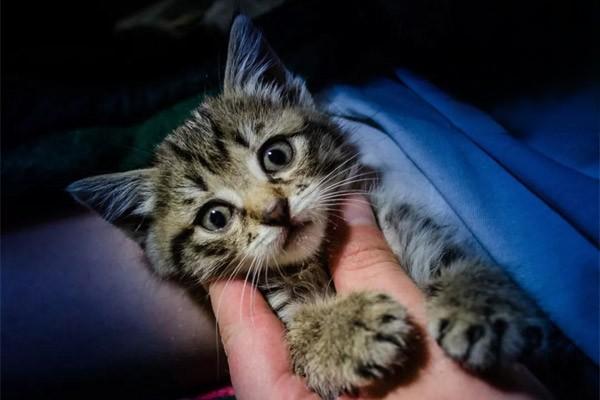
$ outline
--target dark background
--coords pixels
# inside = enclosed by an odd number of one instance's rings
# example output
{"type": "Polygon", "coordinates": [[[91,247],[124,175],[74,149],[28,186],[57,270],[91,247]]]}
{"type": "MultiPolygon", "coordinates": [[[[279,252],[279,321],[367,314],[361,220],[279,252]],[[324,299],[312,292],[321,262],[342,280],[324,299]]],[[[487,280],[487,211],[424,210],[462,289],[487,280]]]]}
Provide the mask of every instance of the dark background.
{"type": "MultiPolygon", "coordinates": [[[[218,90],[226,53],[226,30],[199,22],[189,23],[175,32],[144,26],[124,31],[116,29],[118,22],[153,3],[149,1],[61,1],[28,2],[20,0],[1,1],[1,68],[2,233],[19,231],[83,211],[64,193],[64,187],[75,179],[150,162],[152,147],[169,129],[159,130],[134,161],[122,162],[132,150],[128,143],[111,144],[107,132],[129,129],[178,104],[218,90]]],[[[595,1],[530,1],[354,0],[289,0],[255,18],[276,51],[292,70],[304,76],[314,91],[336,82],[361,82],[375,76],[389,75],[394,67],[408,66],[454,96],[486,110],[503,101],[539,91],[550,85],[567,87],[598,78],[599,3],[595,1]]],[[[130,379],[120,365],[102,373],[101,385],[95,376],[56,378],[68,388],[80,390],[89,398],[99,394],[122,392],[126,380],[131,398],[173,397],[201,389],[188,382],[185,387],[159,382],[167,365],[150,365],[130,379]]],[[[62,386],[53,385],[51,371],[46,386],[26,387],[8,370],[2,369],[2,397],[27,398],[47,393],[47,398],[64,398],[62,386]]],[[[178,1],[168,13],[173,17],[211,6],[209,0],[178,1]]]]}
{"type": "MultiPolygon", "coordinates": [[[[27,220],[38,221],[47,211],[41,213],[37,196],[43,195],[48,206],[58,213],[68,203],[62,189],[72,180],[95,173],[112,171],[117,163],[109,158],[92,162],[61,165],[58,171],[48,165],[40,166],[39,157],[23,165],[23,146],[34,146],[43,136],[96,126],[128,126],[144,120],[161,110],[193,95],[217,89],[226,53],[226,33],[200,23],[189,25],[176,36],[164,31],[141,27],[123,32],[115,29],[116,23],[153,3],[148,1],[27,2],[7,0],[2,2],[2,153],[3,157],[2,226],[23,225],[27,220]],[[20,163],[15,165],[12,154],[18,154],[20,163]]],[[[383,75],[400,65],[412,68],[452,94],[485,109],[500,101],[552,85],[572,85],[597,73],[598,2],[529,0],[520,2],[422,0],[418,1],[290,0],[257,18],[257,22],[290,68],[305,76],[313,91],[333,82],[365,80],[375,75],[383,75]]],[[[185,13],[192,4],[201,9],[212,1],[181,1],[172,13],[185,13]]],[[[65,152],[76,152],[78,148],[67,148],[65,152]]]]}

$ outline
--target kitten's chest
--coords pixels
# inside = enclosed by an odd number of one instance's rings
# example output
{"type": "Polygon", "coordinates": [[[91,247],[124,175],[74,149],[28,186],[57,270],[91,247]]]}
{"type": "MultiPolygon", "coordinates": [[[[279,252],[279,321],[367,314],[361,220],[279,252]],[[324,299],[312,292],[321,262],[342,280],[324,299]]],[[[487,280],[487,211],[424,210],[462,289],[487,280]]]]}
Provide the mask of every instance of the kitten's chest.
{"type": "Polygon", "coordinates": [[[277,270],[265,278],[258,286],[272,309],[284,323],[288,322],[292,318],[299,306],[308,302],[312,302],[316,299],[328,296],[334,293],[335,289],[330,278],[328,267],[324,259],[319,258],[300,266],[292,266],[277,270]]]}

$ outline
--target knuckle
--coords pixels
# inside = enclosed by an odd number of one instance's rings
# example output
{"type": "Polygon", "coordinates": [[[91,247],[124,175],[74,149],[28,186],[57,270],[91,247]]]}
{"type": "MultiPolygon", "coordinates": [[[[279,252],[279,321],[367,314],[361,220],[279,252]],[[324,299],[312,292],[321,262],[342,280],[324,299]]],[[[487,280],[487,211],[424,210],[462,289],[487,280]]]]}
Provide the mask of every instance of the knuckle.
{"type": "Polygon", "coordinates": [[[397,263],[395,258],[385,242],[367,243],[356,242],[349,245],[340,257],[338,265],[345,269],[355,271],[370,268],[375,268],[379,266],[386,266],[397,263]]]}

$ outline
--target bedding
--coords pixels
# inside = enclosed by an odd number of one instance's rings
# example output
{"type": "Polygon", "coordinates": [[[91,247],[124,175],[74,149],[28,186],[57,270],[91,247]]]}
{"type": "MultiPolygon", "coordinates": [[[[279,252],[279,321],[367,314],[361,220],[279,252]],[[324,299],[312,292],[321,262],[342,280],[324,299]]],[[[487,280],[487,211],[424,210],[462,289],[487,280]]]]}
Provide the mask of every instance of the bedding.
{"type": "Polygon", "coordinates": [[[361,86],[335,86],[324,94],[332,112],[346,125],[365,155],[364,160],[384,172],[384,184],[396,186],[403,196],[409,196],[451,219],[471,242],[506,270],[534,298],[557,325],[592,359],[598,364],[598,267],[598,130],[597,97],[585,88],[572,95],[547,101],[552,107],[542,104],[533,110],[530,126],[519,124],[526,112],[521,104],[516,115],[506,106],[498,112],[505,119],[525,128],[520,134],[512,134],[489,114],[456,100],[406,69],[397,69],[394,79],[380,79],[361,86]],[[566,152],[556,144],[556,135],[544,135],[535,127],[546,123],[544,116],[555,120],[553,128],[565,137],[564,147],[575,141],[566,152]],[[576,116],[566,112],[563,117],[557,116],[556,109],[571,110],[576,116]],[[579,118],[569,130],[568,117],[579,118]],[[567,130],[557,129],[561,121],[567,130]]]}

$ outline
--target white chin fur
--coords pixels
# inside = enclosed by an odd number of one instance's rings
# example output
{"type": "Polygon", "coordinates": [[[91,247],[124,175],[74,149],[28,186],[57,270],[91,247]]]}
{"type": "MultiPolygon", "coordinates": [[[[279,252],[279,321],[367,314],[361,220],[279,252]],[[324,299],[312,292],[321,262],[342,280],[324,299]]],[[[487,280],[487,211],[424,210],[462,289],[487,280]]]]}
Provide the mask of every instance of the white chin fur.
{"type": "Polygon", "coordinates": [[[304,228],[298,235],[293,242],[289,243],[285,249],[278,249],[275,255],[278,264],[282,266],[301,262],[315,255],[321,246],[325,234],[326,224],[322,222],[314,222],[304,228]]]}

